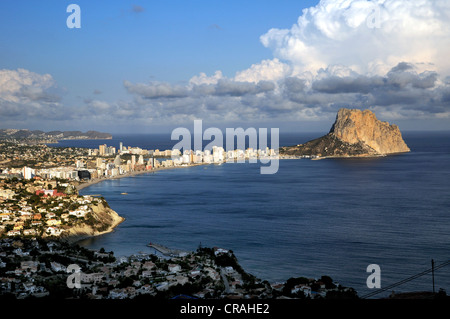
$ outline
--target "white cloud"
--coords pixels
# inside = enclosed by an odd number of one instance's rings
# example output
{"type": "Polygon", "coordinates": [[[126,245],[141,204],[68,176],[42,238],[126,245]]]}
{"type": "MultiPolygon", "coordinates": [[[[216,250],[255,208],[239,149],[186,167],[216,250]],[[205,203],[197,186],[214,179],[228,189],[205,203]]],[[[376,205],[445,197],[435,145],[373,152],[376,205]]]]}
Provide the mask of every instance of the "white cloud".
{"type": "Polygon", "coordinates": [[[206,85],[217,84],[218,81],[223,78],[222,72],[220,71],[216,71],[214,75],[209,77],[204,73],[201,73],[197,76],[192,77],[189,82],[192,85],[206,85]]]}
{"type": "Polygon", "coordinates": [[[87,100],[80,110],[65,113],[58,107],[57,96],[49,94],[56,85],[49,74],[41,75],[25,70],[0,70],[0,115],[4,118],[52,116],[57,117],[61,115],[101,122],[134,122],[168,124],[191,122],[194,118],[224,123],[228,121],[279,121],[291,121],[332,119],[340,107],[370,108],[386,120],[418,118],[450,118],[450,108],[450,4],[449,0],[372,0],[322,0],[318,5],[304,10],[294,25],[289,29],[271,29],[260,38],[263,45],[273,50],[274,58],[257,62],[228,78],[219,70],[211,75],[200,73],[190,79],[186,85],[159,82],[143,83],[123,82],[124,87],[131,97],[129,101],[115,101],[87,100]],[[44,111],[52,109],[52,114],[44,111]]]}
{"type": "Polygon", "coordinates": [[[23,121],[29,119],[48,119],[52,120],[64,117],[69,117],[69,114],[65,114],[60,102],[61,97],[57,92],[59,91],[51,75],[47,74],[39,74],[23,69],[12,70],[4,69],[0,71],[0,120],[5,121],[13,119],[17,121],[23,121]]]}
{"type": "MultiPolygon", "coordinates": [[[[197,118],[218,121],[235,121],[239,119],[243,121],[268,121],[277,120],[282,121],[315,120],[333,117],[340,107],[363,108],[371,108],[389,117],[400,118],[427,117],[440,117],[450,111],[450,85],[439,81],[437,72],[421,72],[414,64],[401,62],[383,75],[361,74],[344,65],[335,65],[319,70],[315,76],[308,77],[294,76],[285,76],[275,80],[262,80],[255,82],[260,77],[248,78],[248,82],[226,78],[221,75],[217,81],[205,76],[182,87],[165,84],[165,94],[155,94],[155,83],[132,85],[125,81],[126,88],[134,95],[136,103],[134,110],[136,117],[149,117],[168,123],[197,118]],[[185,95],[174,97],[171,92],[182,90],[185,95]],[[169,94],[172,98],[168,99],[169,94]]],[[[246,70],[257,70],[257,67],[246,70]]]]}
{"type": "Polygon", "coordinates": [[[124,85],[128,92],[139,95],[146,99],[169,98],[177,98],[186,96],[186,91],[185,87],[181,86],[174,86],[168,83],[155,82],[148,84],[141,84],[143,83],[134,84],[128,81],[124,81],[124,85]]]}
{"type": "Polygon", "coordinates": [[[237,72],[234,80],[240,82],[251,82],[256,83],[262,81],[277,81],[288,76],[292,72],[291,67],[287,64],[282,62],[276,58],[272,60],[264,60],[258,64],[254,64],[248,69],[241,71],[237,72]]]}
{"type": "Polygon", "coordinates": [[[54,85],[53,78],[48,74],[41,75],[24,69],[12,70],[2,69],[4,70],[0,70],[0,99],[1,99],[7,102],[12,102],[16,103],[21,102],[27,102],[45,100],[49,98],[49,94],[48,96],[45,91],[54,85]]]}
{"type": "Polygon", "coordinates": [[[317,6],[305,9],[295,25],[288,29],[271,29],[260,38],[263,45],[272,49],[277,58],[288,61],[298,73],[309,71],[315,73],[321,68],[326,68],[331,65],[345,65],[360,73],[383,74],[400,62],[405,61],[411,63],[430,63],[443,74],[450,75],[450,36],[450,1],[400,0],[350,0],[344,1],[322,0],[317,6]]]}

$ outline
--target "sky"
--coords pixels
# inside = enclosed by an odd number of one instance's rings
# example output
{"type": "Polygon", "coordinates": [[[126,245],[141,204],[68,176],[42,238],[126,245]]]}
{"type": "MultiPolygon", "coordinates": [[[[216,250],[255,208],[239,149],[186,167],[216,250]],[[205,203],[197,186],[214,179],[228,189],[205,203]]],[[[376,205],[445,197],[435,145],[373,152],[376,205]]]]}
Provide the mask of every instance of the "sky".
{"type": "Polygon", "coordinates": [[[250,127],[279,128],[281,132],[326,131],[331,127],[337,112],[342,107],[373,110],[380,120],[398,124],[401,130],[450,130],[450,2],[446,0],[326,0],[318,1],[262,0],[258,1],[212,0],[205,1],[143,0],[139,1],[61,0],[33,1],[5,0],[0,3],[0,128],[51,130],[95,130],[113,133],[166,133],[178,127],[192,128],[194,120],[203,120],[203,128],[250,127]],[[72,3],[80,7],[80,28],[69,28],[67,21],[74,12],[66,9],[72,3]]]}

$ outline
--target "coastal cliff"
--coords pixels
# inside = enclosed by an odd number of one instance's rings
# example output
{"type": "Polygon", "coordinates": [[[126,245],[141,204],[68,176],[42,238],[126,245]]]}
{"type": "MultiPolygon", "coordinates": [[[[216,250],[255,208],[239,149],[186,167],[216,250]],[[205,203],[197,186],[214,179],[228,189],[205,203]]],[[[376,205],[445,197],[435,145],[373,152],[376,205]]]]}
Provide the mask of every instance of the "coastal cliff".
{"type": "Polygon", "coordinates": [[[92,210],[91,215],[87,221],[76,225],[66,229],[61,237],[63,239],[69,242],[74,242],[90,237],[97,236],[111,232],[121,223],[126,219],[120,216],[113,210],[107,206],[106,202],[104,203],[100,203],[97,205],[91,205],[92,210]]]}
{"type": "Polygon", "coordinates": [[[409,152],[410,150],[404,141],[397,125],[378,120],[373,112],[369,110],[348,109],[344,108],[339,110],[337,115],[336,120],[328,134],[324,136],[306,143],[288,147],[280,147],[280,155],[314,156],[323,157],[361,157],[387,155],[389,154],[409,152]]]}

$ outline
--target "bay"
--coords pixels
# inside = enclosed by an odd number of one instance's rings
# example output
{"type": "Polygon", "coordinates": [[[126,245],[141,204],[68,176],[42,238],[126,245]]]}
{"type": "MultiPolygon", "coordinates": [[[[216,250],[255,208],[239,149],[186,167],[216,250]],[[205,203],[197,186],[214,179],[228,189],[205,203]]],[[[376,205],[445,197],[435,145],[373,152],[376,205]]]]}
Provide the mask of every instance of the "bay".
{"type": "MultiPolygon", "coordinates": [[[[193,251],[199,246],[220,247],[233,250],[244,269],[260,278],[271,282],[282,281],[294,276],[318,277],[328,275],[343,285],[355,288],[360,296],[370,292],[366,285],[367,276],[366,267],[370,264],[380,265],[382,288],[431,268],[431,258],[438,264],[450,260],[450,196],[450,132],[405,132],[404,137],[412,152],[374,159],[281,160],[278,173],[273,175],[260,175],[260,164],[239,164],[231,163],[174,169],[103,182],[83,189],[81,194],[102,194],[113,209],[127,219],[114,232],[79,243],[89,248],[112,250],[117,256],[152,251],[146,245],[151,241],[173,248],[193,251]]],[[[116,137],[105,144],[122,142],[126,145],[138,146],[150,149],[169,149],[174,143],[168,135],[152,136],[135,135],[116,137]]],[[[395,288],[395,292],[432,290],[431,274],[395,288]]],[[[449,269],[445,267],[435,272],[436,289],[450,289],[449,269]]],[[[280,145],[299,144],[319,135],[309,134],[282,135],[280,145]]],[[[59,146],[82,146],[103,144],[103,141],[62,141],[59,146]]]]}

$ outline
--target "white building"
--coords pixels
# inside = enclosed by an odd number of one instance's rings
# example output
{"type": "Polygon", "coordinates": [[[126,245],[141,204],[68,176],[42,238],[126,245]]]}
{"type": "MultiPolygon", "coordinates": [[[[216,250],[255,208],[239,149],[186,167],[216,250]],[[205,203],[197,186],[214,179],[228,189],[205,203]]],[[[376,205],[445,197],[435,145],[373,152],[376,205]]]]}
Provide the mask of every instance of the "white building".
{"type": "Polygon", "coordinates": [[[15,192],[9,189],[0,189],[0,197],[2,197],[6,199],[13,199],[13,198],[16,194],[15,192]]]}
{"type": "Polygon", "coordinates": [[[225,150],[221,147],[213,146],[213,159],[214,163],[219,163],[224,161],[225,157],[225,150]]]}
{"type": "Polygon", "coordinates": [[[64,271],[64,272],[66,271],[66,267],[63,265],[59,263],[55,262],[50,262],[51,267],[53,271],[57,272],[64,271]]]}
{"type": "Polygon", "coordinates": [[[176,264],[172,264],[168,265],[168,268],[169,272],[173,273],[177,273],[177,272],[181,271],[181,266],[176,264]]]}
{"type": "Polygon", "coordinates": [[[49,235],[56,236],[60,236],[63,231],[63,230],[56,227],[51,226],[47,228],[46,231],[49,235]]]}
{"type": "Polygon", "coordinates": [[[31,179],[35,174],[35,170],[31,168],[25,166],[22,170],[22,174],[24,179],[31,179]]]}
{"type": "Polygon", "coordinates": [[[190,162],[190,155],[186,154],[185,153],[182,157],[182,163],[185,164],[189,164],[190,162]]]}

